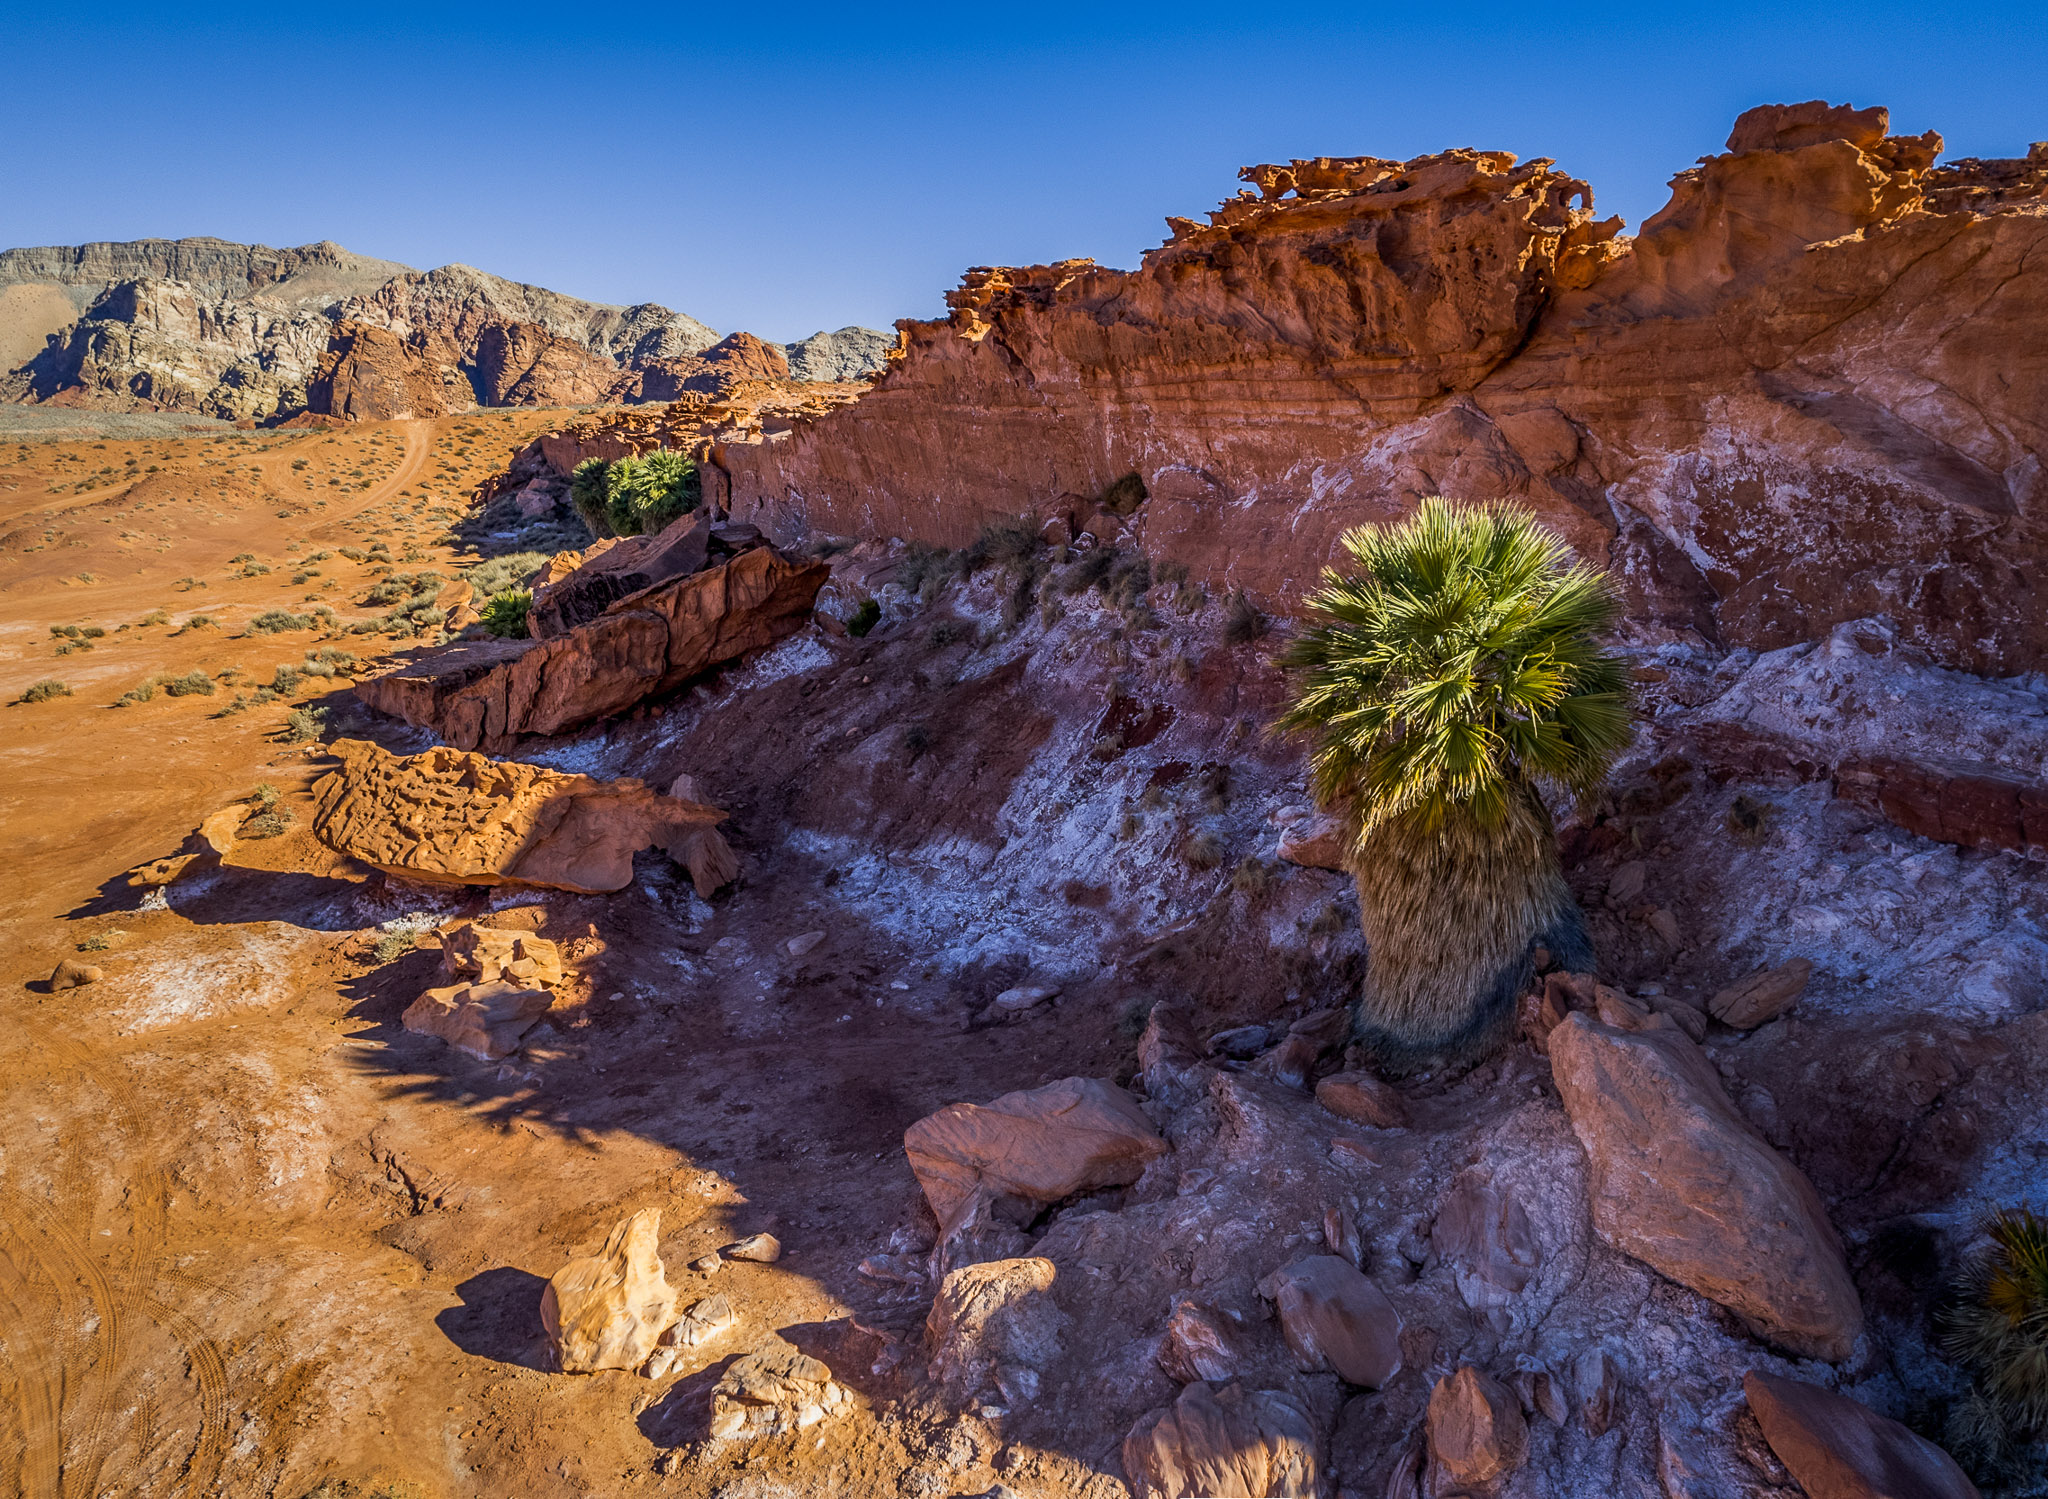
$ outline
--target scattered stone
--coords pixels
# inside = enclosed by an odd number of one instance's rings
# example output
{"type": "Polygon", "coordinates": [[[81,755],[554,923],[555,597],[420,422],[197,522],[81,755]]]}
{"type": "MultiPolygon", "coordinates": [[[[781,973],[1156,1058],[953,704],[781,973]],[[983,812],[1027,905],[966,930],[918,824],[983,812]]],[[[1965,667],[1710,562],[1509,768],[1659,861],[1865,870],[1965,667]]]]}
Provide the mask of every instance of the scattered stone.
{"type": "Polygon", "coordinates": [[[1242,1321],[1236,1314],[1224,1311],[1183,1291],[1175,1297],[1160,1344],[1158,1356],[1161,1367],[1178,1382],[1223,1381],[1235,1378],[1241,1371],[1242,1356],[1237,1341],[1242,1321]]]}
{"type": "Polygon", "coordinates": [[[1322,1053],[1339,1044],[1350,1030],[1351,1018],[1348,1010],[1332,1008],[1312,1012],[1295,1021],[1280,1045],[1260,1059],[1256,1069],[1291,1088],[1306,1090],[1313,1067],[1322,1053]]]}
{"type": "Polygon", "coordinates": [[[365,741],[338,740],[328,747],[343,764],[315,785],[314,833],[335,850],[386,872],[424,883],[489,886],[512,883],[600,894],[624,888],[631,880],[633,854],[656,845],[689,869],[699,895],[708,896],[737,875],[737,862],[716,826],[726,815],[714,808],[662,796],[630,777],[608,782],[441,747],[403,758],[365,741]]]}
{"type": "Polygon", "coordinates": [[[917,1287],[921,1286],[927,1281],[925,1256],[908,1253],[884,1253],[867,1257],[858,1264],[856,1271],[867,1278],[885,1283],[917,1287]]]}
{"type": "Polygon", "coordinates": [[[675,1319],[676,1293],[666,1282],[663,1264],[658,1254],[660,1210],[650,1207],[615,1225],[598,1256],[573,1259],[552,1276],[541,1299],[541,1319],[560,1371],[571,1372],[640,1368],[648,1361],[662,1334],[675,1319]]]}
{"type": "Polygon", "coordinates": [[[1696,1043],[1704,1042],[1708,1030],[1709,1020],[1705,1011],[1689,1001],[1670,995],[1645,995],[1645,1002],[1653,1013],[1669,1017],[1696,1043]]]}
{"type": "Polygon", "coordinates": [[[100,966],[84,964],[68,958],[58,962],[48,982],[52,991],[66,990],[100,981],[105,976],[100,966]]]}
{"type": "Polygon", "coordinates": [[[1249,1060],[1265,1050],[1271,1041],[1271,1033],[1268,1027],[1261,1025],[1246,1025],[1217,1032],[1209,1038],[1207,1045],[1210,1054],[1237,1060],[1249,1060]]]}
{"type": "Polygon", "coordinates": [[[1849,1397],[1808,1383],[1753,1370],[1744,1378],[1744,1392],[1772,1451],[1811,1499],[1978,1499],[1977,1489],[1948,1454],[1933,1443],[1849,1397]]]}
{"type": "Polygon", "coordinates": [[[1514,1394],[1487,1373],[1468,1363],[1437,1382],[1429,1396],[1427,1429],[1430,1453],[1460,1484],[1486,1483],[1522,1465],[1528,1453],[1528,1429],[1521,1407],[1514,1394]]]}
{"type": "Polygon", "coordinates": [[[1674,914],[1666,908],[1659,907],[1648,913],[1644,921],[1665,945],[1675,951],[1682,946],[1680,927],[1674,914]]]}
{"type": "Polygon", "coordinates": [[[1614,908],[1624,908],[1636,901],[1646,888],[1647,866],[1642,860],[1631,860],[1617,867],[1609,879],[1607,890],[1608,901],[1614,908]]]}
{"type": "Polygon", "coordinates": [[[782,1246],[774,1235],[764,1232],[751,1235],[723,1249],[722,1255],[724,1259],[760,1263],[775,1263],[782,1255],[782,1246]]]}
{"type": "Polygon", "coordinates": [[[1325,1241],[1331,1251],[1361,1271],[1365,1269],[1366,1251],[1354,1219],[1340,1207],[1332,1206],[1325,1209],[1323,1227],[1325,1241]]]}
{"type": "Polygon", "coordinates": [[[1562,1426],[1569,1419],[1569,1409],[1558,1380],[1545,1369],[1518,1371],[1515,1383],[1515,1390],[1525,1413],[1540,1414],[1554,1425],[1562,1426]]]}
{"type": "Polygon", "coordinates": [[[908,1161],[945,1233],[950,1231],[962,1210],[977,1194],[1010,1195],[1041,1204],[1056,1202],[1079,1191],[1131,1184],[1168,1146],[1129,1095],[1107,1080],[1072,1077],[1035,1089],[1006,1094],[985,1105],[953,1104],[911,1125],[904,1136],[908,1161]]]}
{"type": "Polygon", "coordinates": [[[1540,1244],[1526,1209],[1513,1193],[1502,1191],[1483,1167],[1473,1167],[1458,1175],[1446,1193],[1431,1226],[1431,1243],[1436,1252],[1457,1266],[1460,1290],[1468,1304],[1478,1304],[1482,1297],[1476,1281],[1510,1295],[1521,1293],[1536,1276],[1540,1260],[1540,1244]]]}
{"type": "Polygon", "coordinates": [[[785,944],[786,951],[793,958],[801,958],[813,950],[826,939],[827,933],[821,930],[815,930],[790,938],[785,944]]]}
{"type": "Polygon", "coordinates": [[[1194,1499],[1198,1496],[1239,1495],[1285,1496],[1289,1499],[1313,1499],[1322,1492],[1320,1431],[1308,1408],[1293,1394],[1276,1390],[1246,1390],[1236,1381],[1218,1388],[1205,1382],[1188,1383],[1174,1404],[1142,1416],[1125,1440],[1121,1458],[1135,1499],[1194,1499]]]}
{"type": "Polygon", "coordinates": [[[710,1394],[710,1435],[715,1439],[753,1439],[806,1429],[845,1411],[851,1394],[834,1380],[827,1365],[779,1340],[736,1360],[719,1379],[710,1394]]]}
{"type": "Polygon", "coordinates": [[[1400,1318],[1385,1294],[1349,1261],[1330,1254],[1306,1257],[1268,1276],[1259,1286],[1260,1295],[1275,1303],[1286,1340],[1304,1370],[1330,1369],[1350,1383],[1377,1390],[1389,1382],[1401,1367],[1400,1318]]]}
{"type": "Polygon", "coordinates": [[[700,1257],[690,1262],[689,1268],[699,1273],[709,1274],[718,1271],[725,1262],[721,1255],[715,1252],[700,1257]]]}
{"type": "Polygon", "coordinates": [[[1596,1439],[1610,1428],[1617,1414],[1623,1379],[1622,1368],[1618,1361],[1604,1349],[1594,1348],[1581,1353],[1575,1362],[1573,1374],[1583,1427],[1587,1435],[1596,1439]]]}
{"type": "Polygon", "coordinates": [[[993,1009],[1004,1012],[1022,1012],[1057,997],[1060,992],[1057,988],[1033,987],[1014,987],[998,994],[993,1001],[993,1009]]]}
{"type": "Polygon", "coordinates": [[[642,1372],[648,1379],[664,1378],[687,1354],[720,1339],[737,1325],[738,1317],[728,1298],[721,1293],[697,1302],[662,1333],[642,1372]]]}
{"type": "Polygon", "coordinates": [[[1368,1072],[1356,1071],[1330,1075],[1320,1080],[1315,1086],[1315,1098],[1320,1105],[1338,1116],[1354,1122],[1389,1129],[1406,1127],[1409,1117],[1405,1101],[1398,1091],[1368,1072]]]}
{"type": "Polygon", "coordinates": [[[1790,1008],[1802,994],[1811,974],[1812,965],[1809,959],[1797,958],[1774,968],[1761,970],[1715,994],[1707,1003],[1712,1016],[1735,1029],[1750,1030],[1776,1018],[1790,1008]]]}
{"type": "Polygon", "coordinates": [[[1349,871],[1348,857],[1354,842],[1340,821],[1325,814],[1317,813],[1295,821],[1282,832],[1276,854],[1281,861],[1302,867],[1315,868],[1342,873],[1349,871]]]}
{"type": "Polygon", "coordinates": [[[524,930],[485,927],[466,920],[440,933],[443,970],[450,979],[486,983],[505,981],[530,987],[559,988],[566,976],[559,945],[524,930]]]}
{"type": "Polygon", "coordinates": [[[402,1024],[407,1031],[436,1036],[455,1048],[481,1060],[500,1061],[516,1052],[525,1034],[547,1013],[555,998],[550,990],[502,980],[427,989],[402,1013],[402,1024]]]}
{"type": "Polygon", "coordinates": [[[1737,1313],[1761,1336],[1795,1353],[1833,1361],[1848,1356],[1862,1327],[1862,1312],[1839,1240],[1816,1193],[1801,1173],[1769,1146],[1732,1106],[1706,1056],[1674,1025],[1626,1032],[1574,1013],[1549,1038],[1553,1072],[1571,1122],[1590,1160],[1593,1222],[1604,1241],[1737,1313]]]}
{"type": "Polygon", "coordinates": [[[1069,1320],[1051,1295],[1057,1271],[1049,1259],[1029,1256],[959,1267],[945,1276],[927,1319],[926,1330],[931,1356],[928,1373],[956,1402],[977,1401],[993,1390],[1010,1410],[1030,1404],[1039,1394],[1044,1373],[1059,1354],[1069,1320]]]}

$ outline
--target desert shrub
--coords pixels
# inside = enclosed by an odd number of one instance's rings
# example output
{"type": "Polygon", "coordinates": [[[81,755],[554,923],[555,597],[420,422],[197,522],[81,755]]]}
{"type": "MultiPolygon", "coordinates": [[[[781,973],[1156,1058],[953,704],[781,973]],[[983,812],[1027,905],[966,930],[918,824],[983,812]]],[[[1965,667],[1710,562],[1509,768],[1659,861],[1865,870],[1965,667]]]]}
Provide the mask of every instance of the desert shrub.
{"type": "Polygon", "coordinates": [[[164,678],[159,674],[152,674],[116,700],[115,706],[129,706],[150,701],[155,697],[158,686],[162,684],[164,678]]]}
{"type": "Polygon", "coordinates": [[[1111,483],[1098,498],[1098,504],[1105,512],[1120,517],[1127,517],[1133,514],[1148,496],[1148,491],[1140,475],[1132,471],[1111,483]]]}
{"type": "Polygon", "coordinates": [[[273,678],[269,685],[270,690],[279,696],[291,696],[297,692],[301,683],[301,674],[299,670],[289,665],[281,665],[275,668],[273,678]]]}
{"type": "Polygon", "coordinates": [[[1241,590],[1232,590],[1226,602],[1221,635],[1225,644],[1233,646],[1246,644],[1264,635],[1270,623],[1241,590]]]}
{"type": "Polygon", "coordinates": [[[1011,520],[991,522],[984,525],[975,540],[960,553],[961,570],[970,574],[984,567],[1027,562],[1042,549],[1036,525],[1027,516],[1011,520]]]}
{"type": "Polygon", "coordinates": [[[350,546],[344,546],[338,549],[340,555],[346,559],[355,562],[362,562],[367,555],[362,549],[350,546]]]}
{"type": "Polygon", "coordinates": [[[1231,880],[1232,889],[1252,897],[1261,894],[1269,888],[1273,880],[1273,871],[1270,865],[1255,856],[1246,856],[1234,869],[1231,880]]]}
{"type": "Polygon", "coordinates": [[[939,621],[933,625],[928,633],[929,643],[936,648],[943,648],[959,641],[965,637],[966,627],[962,622],[948,619],[939,621]]]}
{"type": "Polygon", "coordinates": [[[238,575],[245,578],[250,578],[267,575],[271,572],[271,568],[265,564],[252,562],[242,566],[238,575]]]}
{"type": "Polygon", "coordinates": [[[246,552],[234,556],[229,559],[229,566],[237,566],[251,562],[255,560],[254,555],[246,552]]]}
{"type": "Polygon", "coordinates": [[[298,668],[303,675],[325,679],[341,675],[353,675],[361,664],[353,653],[333,647],[324,647],[316,651],[308,653],[298,668]]]}
{"type": "Polygon", "coordinates": [[[957,571],[955,555],[946,549],[932,547],[919,541],[909,545],[896,579],[905,589],[929,604],[951,582],[957,571]]]}
{"type": "Polygon", "coordinates": [[[1310,740],[1311,790],[1351,827],[1358,859],[1356,877],[1373,974],[1362,1008],[1362,1035],[1384,1066],[1403,1068],[1490,1049],[1507,1039],[1538,942],[1572,970],[1592,966],[1582,917],[1564,881],[1540,785],[1585,797],[1597,791],[1632,732],[1625,667],[1597,643],[1618,608],[1604,575],[1576,563],[1564,542],[1520,506],[1466,507],[1431,496],[1402,523],[1356,528],[1342,539],[1353,568],[1328,571],[1307,604],[1314,623],[1282,657],[1294,677],[1292,702],[1279,725],[1310,740]]]}
{"type": "Polygon", "coordinates": [[[181,627],[180,632],[212,628],[217,628],[216,622],[211,616],[200,614],[188,617],[181,627]]]}
{"type": "Polygon", "coordinates": [[[1992,1480],[2009,1480],[2020,1466],[2020,1446],[2048,1435],[2048,1219],[2023,1206],[1996,1212],[1985,1226],[1988,1245],[1969,1262],[1936,1318],[1940,1350],[1970,1370],[1975,1384],[1970,1396],[1951,1412],[1947,1434],[1958,1455],[1992,1480]]]}
{"type": "Polygon", "coordinates": [[[139,625],[143,627],[161,626],[169,623],[169,612],[160,608],[150,612],[139,621],[139,625]]]}
{"type": "Polygon", "coordinates": [[[1117,563],[1120,555],[1114,547],[1100,546],[1082,552],[1060,577],[1058,590],[1068,596],[1077,595],[1091,588],[1103,588],[1117,563]]]}
{"type": "Polygon", "coordinates": [[[179,591],[190,591],[194,589],[205,588],[209,586],[204,580],[188,575],[177,580],[173,586],[179,591]]]}
{"type": "Polygon", "coordinates": [[[490,598],[506,591],[525,587],[529,579],[550,560],[550,554],[536,551],[525,551],[497,556],[480,563],[463,575],[472,586],[476,598],[490,598]]]}
{"type": "Polygon", "coordinates": [[[490,597],[480,612],[480,622],[492,635],[507,638],[524,638],[528,633],[528,618],[533,597],[529,590],[509,589],[490,597]]]}
{"type": "Polygon", "coordinates": [[[167,695],[174,697],[193,695],[212,696],[216,690],[215,683],[204,670],[196,669],[184,675],[165,679],[161,685],[167,695]]]}
{"type": "Polygon", "coordinates": [[[1179,850],[1180,857],[1190,868],[1200,871],[1212,870],[1221,866],[1225,856],[1225,847],[1214,833],[1204,830],[1195,832],[1182,841],[1179,850]]]}
{"type": "Polygon", "coordinates": [[[247,819],[240,828],[238,836],[249,839],[265,839],[279,836],[291,830],[296,824],[296,817],[289,809],[278,806],[273,806],[247,819]]]}
{"type": "Polygon", "coordinates": [[[329,710],[322,707],[296,707],[288,714],[285,725],[284,737],[287,742],[300,743],[318,740],[321,736],[329,710]]]}
{"type": "Polygon", "coordinates": [[[262,634],[280,633],[313,628],[315,621],[311,615],[299,614],[280,609],[270,609],[252,619],[248,628],[251,633],[262,634]]]}
{"type": "Polygon", "coordinates": [[[71,688],[65,683],[56,679],[43,679],[34,683],[24,691],[18,701],[22,703],[36,703],[50,700],[59,697],[72,695],[71,688]]]}

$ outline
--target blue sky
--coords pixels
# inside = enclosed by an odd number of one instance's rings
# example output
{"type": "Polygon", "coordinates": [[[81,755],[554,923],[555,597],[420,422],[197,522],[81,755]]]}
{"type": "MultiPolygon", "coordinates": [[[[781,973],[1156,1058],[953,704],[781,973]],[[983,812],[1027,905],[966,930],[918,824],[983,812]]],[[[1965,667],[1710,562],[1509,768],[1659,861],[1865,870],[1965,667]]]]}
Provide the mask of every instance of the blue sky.
{"type": "Polygon", "coordinates": [[[786,340],[825,327],[936,315],[963,267],[1087,256],[1125,267],[1162,238],[1165,214],[1196,215],[1235,190],[1238,165],[1314,154],[1406,156],[1464,144],[1548,156],[1594,185],[1599,207],[1638,223],[1664,201],[1668,176],[1722,145],[1733,116],[1754,103],[1812,98],[1891,106],[1895,131],[1942,130],[1951,155],[2014,155],[2048,134],[2048,6],[1989,4],[1941,12],[1927,6],[1255,5],[756,6],[318,7],[20,6],[0,0],[8,141],[0,150],[0,246],[204,234],[283,245],[322,239],[424,268],[455,260],[599,301],[661,301],[713,324],[786,340]]]}

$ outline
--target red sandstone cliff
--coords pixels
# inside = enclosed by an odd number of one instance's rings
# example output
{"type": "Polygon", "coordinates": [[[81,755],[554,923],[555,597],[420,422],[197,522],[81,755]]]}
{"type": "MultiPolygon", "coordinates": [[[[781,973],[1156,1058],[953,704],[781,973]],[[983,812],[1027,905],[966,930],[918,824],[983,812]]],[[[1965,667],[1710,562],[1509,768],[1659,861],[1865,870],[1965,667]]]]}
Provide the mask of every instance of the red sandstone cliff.
{"type": "Polygon", "coordinates": [[[1885,112],[1810,104],[1748,111],[1721,154],[1674,178],[1672,201],[1630,241],[1593,215],[1590,189],[1542,161],[1464,149],[1407,162],[1327,158],[1244,169],[1249,188],[1199,224],[1171,219],[1173,238],[1128,274],[1085,262],[969,272],[945,321],[902,324],[906,347],[872,394],[776,443],[715,445],[711,495],[785,539],[808,530],[894,533],[958,545],[993,515],[1061,516],[1283,605],[1310,584],[1348,526],[1397,514],[1423,492],[1524,500],[1625,579],[1638,619],[1762,648],[1813,637],[1842,619],[1889,612],[1909,641],[1971,670],[2011,672],[2048,661],[2048,611],[2041,607],[2048,475],[2048,143],[2021,160],[1934,164],[1939,137],[1889,137],[1885,112]],[[1095,499],[1133,472],[1149,496],[1126,520],[1101,515],[1095,499]]]}

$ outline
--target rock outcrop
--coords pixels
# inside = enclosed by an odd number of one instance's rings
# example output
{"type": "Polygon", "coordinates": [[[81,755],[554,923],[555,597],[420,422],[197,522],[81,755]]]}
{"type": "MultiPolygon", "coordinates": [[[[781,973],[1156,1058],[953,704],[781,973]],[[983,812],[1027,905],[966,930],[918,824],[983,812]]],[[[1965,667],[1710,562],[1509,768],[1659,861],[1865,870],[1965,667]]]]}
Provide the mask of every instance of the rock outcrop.
{"type": "Polygon", "coordinates": [[[822,417],[780,444],[713,446],[712,498],[779,536],[876,530],[958,547],[997,516],[1072,517],[1262,603],[1291,604],[1353,524],[1399,516],[1424,492],[1522,501],[1622,580],[1632,615],[1647,626],[1765,650],[1814,637],[1845,619],[1889,613],[1907,642],[1954,666],[2010,674],[2048,661],[2042,506],[2047,500],[2048,174],[2019,161],[1935,164],[1940,138],[1887,136],[1885,112],[1803,105],[1744,114],[1723,153],[1677,175],[1671,202],[1629,240],[1594,213],[1590,187],[1546,162],[1466,149],[1417,159],[1321,158],[1244,169],[1249,188],[1199,223],[1171,220],[1172,238],[1127,274],[1086,262],[970,271],[942,321],[904,324],[905,351],[854,414],[822,417]],[[1135,509],[1099,504],[1121,482],[1135,509]]]}
{"type": "Polygon", "coordinates": [[[619,538],[597,544],[566,574],[535,586],[528,616],[528,633],[538,641],[560,636],[599,617],[614,602],[661,582],[698,571],[707,563],[713,520],[705,513],[683,517],[656,535],[619,538]]]}
{"type": "Polygon", "coordinates": [[[897,342],[896,334],[859,326],[847,326],[832,332],[821,331],[785,346],[789,377],[806,382],[845,382],[865,380],[881,372],[897,342]]]}
{"type": "Polygon", "coordinates": [[[440,933],[443,976],[453,982],[424,991],[402,1015],[401,1022],[408,1031],[437,1036],[458,1049],[483,1060],[498,1060],[513,1054],[525,1034],[551,1006],[568,977],[559,945],[529,932],[487,927],[466,921],[440,933]]]}
{"type": "Polygon", "coordinates": [[[1039,1398],[1043,1374],[1058,1356],[1068,1320],[1053,1297],[1056,1269],[1052,1262],[1038,1256],[967,1265],[945,1275],[927,1318],[926,1333],[931,1353],[928,1374],[959,1405],[989,1397],[1014,1410],[1039,1398]]]}
{"type": "Polygon", "coordinates": [[[724,812],[661,795],[633,778],[608,782],[441,747],[410,757],[398,757],[367,741],[337,740],[330,747],[342,766],[314,785],[313,832],[332,848],[384,872],[425,883],[484,886],[512,883],[594,893],[623,889],[632,879],[632,854],[657,845],[688,869],[700,894],[708,895],[734,878],[738,865],[716,828],[724,812]]]}
{"type": "Polygon", "coordinates": [[[639,1369],[653,1353],[661,1335],[676,1318],[676,1293],[667,1283],[658,1250],[661,1211],[650,1207],[614,1226],[598,1255],[571,1260],[551,1277],[541,1297],[540,1317],[558,1368],[567,1373],[639,1369]]]}
{"type": "Polygon", "coordinates": [[[851,1403],[851,1393],[834,1379],[827,1364],[779,1341],[736,1360],[720,1377],[710,1395],[710,1435],[715,1439],[753,1439],[807,1429],[844,1413],[851,1403]]]}
{"type": "Polygon", "coordinates": [[[1002,1096],[985,1105],[953,1104],[913,1124],[905,1131],[904,1146],[912,1170],[943,1229],[951,1226],[976,1199],[1011,1197],[1038,1204],[1052,1203],[1080,1191],[1133,1183],[1168,1146],[1128,1094],[1107,1080],[1077,1077],[1002,1096]]]}
{"type": "Polygon", "coordinates": [[[1811,1183],[1762,1139],[1729,1100],[1705,1054],[1675,1025],[1624,1031],[1574,1011],[1549,1033],[1548,1046],[1557,1085],[1592,1168],[1591,1196],[1594,1227],[1605,1241],[1733,1311],[1763,1338],[1804,1356],[1829,1360],[1848,1358],[1862,1329],[1862,1308],[1838,1238],[1811,1183]]]}
{"type": "Polygon", "coordinates": [[[470,405],[468,390],[445,377],[443,371],[395,333],[370,324],[345,321],[336,325],[307,387],[307,407],[314,412],[354,421],[378,421],[437,417],[470,405]]]}
{"type": "Polygon", "coordinates": [[[423,652],[406,665],[356,684],[355,694],[373,708],[427,728],[459,748],[507,749],[522,735],[556,734],[621,712],[649,698],[671,692],[713,667],[775,644],[804,626],[830,567],[793,561],[771,547],[757,547],[718,565],[620,597],[592,620],[546,640],[468,642],[423,652]]]}

